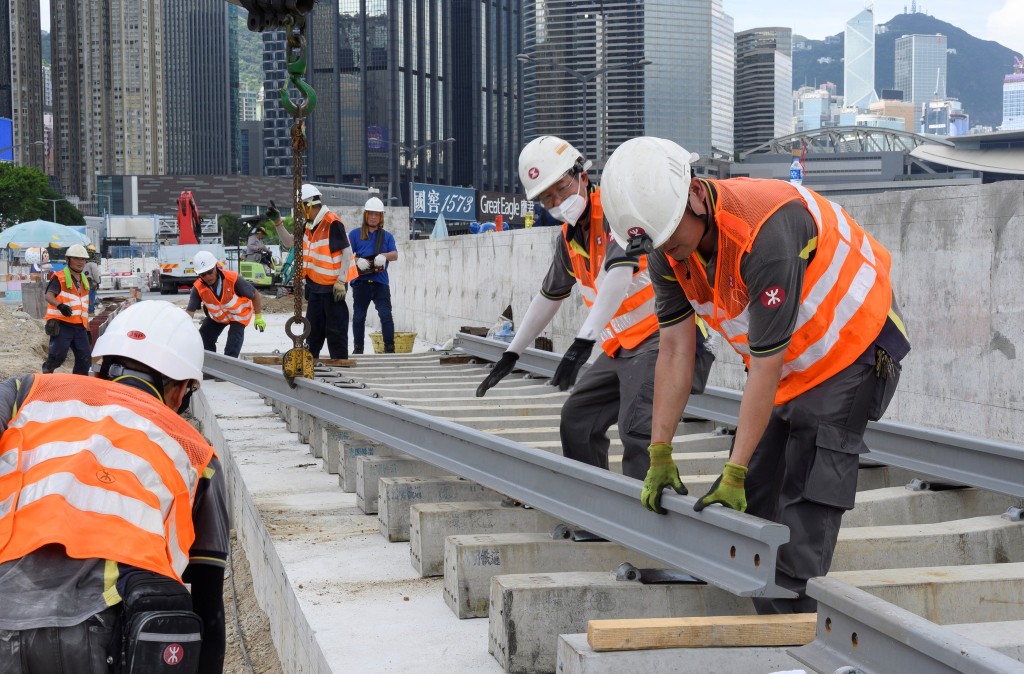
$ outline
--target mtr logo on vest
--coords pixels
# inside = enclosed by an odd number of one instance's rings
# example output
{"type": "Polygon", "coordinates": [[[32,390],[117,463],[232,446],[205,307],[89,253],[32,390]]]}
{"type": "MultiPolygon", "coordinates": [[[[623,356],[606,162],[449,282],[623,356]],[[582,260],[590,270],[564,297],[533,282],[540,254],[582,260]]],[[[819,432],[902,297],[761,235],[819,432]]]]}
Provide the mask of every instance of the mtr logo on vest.
{"type": "Polygon", "coordinates": [[[779,286],[773,286],[766,289],[761,295],[760,300],[763,306],[770,309],[776,308],[782,305],[786,298],[786,294],[783,288],[779,286]]]}

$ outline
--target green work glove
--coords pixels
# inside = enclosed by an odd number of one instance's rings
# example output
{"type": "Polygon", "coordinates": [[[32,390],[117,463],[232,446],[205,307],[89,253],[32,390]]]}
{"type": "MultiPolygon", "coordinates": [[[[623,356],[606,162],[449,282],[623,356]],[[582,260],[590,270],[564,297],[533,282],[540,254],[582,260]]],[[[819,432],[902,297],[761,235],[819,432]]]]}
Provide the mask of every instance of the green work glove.
{"type": "Polygon", "coordinates": [[[705,496],[697,500],[694,506],[694,511],[699,512],[709,505],[720,504],[740,512],[745,512],[747,504],[745,494],[744,482],[747,471],[747,467],[730,463],[726,463],[720,477],[715,481],[710,490],[705,496]]]}
{"type": "Polygon", "coordinates": [[[276,206],[273,200],[270,200],[270,205],[266,212],[266,216],[272,223],[276,223],[281,217],[280,211],[276,206]]]}
{"type": "Polygon", "coordinates": [[[688,491],[681,481],[678,470],[672,458],[672,445],[665,443],[656,443],[650,445],[648,449],[651,461],[649,470],[644,481],[641,497],[641,502],[646,509],[665,515],[667,511],[660,507],[661,491],[667,487],[672,487],[679,495],[686,495],[688,491]]]}
{"type": "Polygon", "coordinates": [[[260,332],[264,331],[266,327],[266,324],[262,314],[256,314],[254,324],[255,328],[260,332]]]}
{"type": "Polygon", "coordinates": [[[342,302],[345,300],[347,292],[347,286],[345,280],[340,278],[333,284],[333,297],[335,302],[342,302]]]}

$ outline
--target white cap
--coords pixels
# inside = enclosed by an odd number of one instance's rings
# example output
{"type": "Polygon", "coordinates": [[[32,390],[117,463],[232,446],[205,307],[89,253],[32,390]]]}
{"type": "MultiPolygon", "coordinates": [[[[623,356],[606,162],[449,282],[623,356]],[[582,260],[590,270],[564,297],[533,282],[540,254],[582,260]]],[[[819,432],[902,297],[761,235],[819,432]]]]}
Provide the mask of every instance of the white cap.
{"type": "Polygon", "coordinates": [[[216,257],[210,252],[202,250],[195,254],[192,263],[192,267],[196,274],[201,274],[210,270],[217,266],[217,262],[216,257]]]}
{"type": "Polygon", "coordinates": [[[519,177],[526,191],[527,198],[532,200],[554,184],[582,159],[582,155],[568,142],[554,136],[541,136],[531,141],[521,151],[518,165],[519,177]]]}
{"type": "Polygon", "coordinates": [[[601,190],[602,207],[616,241],[623,247],[628,245],[629,239],[647,235],[655,248],[663,244],[676,229],[686,208],[692,176],[691,164],[699,159],[698,155],[691,153],[672,141],[654,137],[638,137],[626,141],[615,150],[609,158],[602,173],[601,190]]]}
{"type": "Polygon", "coordinates": [[[149,300],[136,303],[116,314],[106,326],[102,335],[97,339],[92,353],[92,357],[121,356],[135,360],[176,381],[201,380],[204,352],[202,340],[191,319],[184,310],[168,302],[160,300],[149,300]]]}
{"type": "Polygon", "coordinates": [[[74,244],[68,248],[65,254],[65,258],[76,258],[87,259],[89,258],[89,254],[84,246],[80,244],[74,244]]]}
{"type": "Polygon", "coordinates": [[[364,210],[370,212],[384,213],[384,206],[382,201],[377,197],[370,197],[366,202],[364,206],[364,210]]]}
{"type": "Polygon", "coordinates": [[[308,183],[301,186],[301,201],[305,202],[313,199],[320,200],[322,196],[320,190],[313,185],[308,183]]]}

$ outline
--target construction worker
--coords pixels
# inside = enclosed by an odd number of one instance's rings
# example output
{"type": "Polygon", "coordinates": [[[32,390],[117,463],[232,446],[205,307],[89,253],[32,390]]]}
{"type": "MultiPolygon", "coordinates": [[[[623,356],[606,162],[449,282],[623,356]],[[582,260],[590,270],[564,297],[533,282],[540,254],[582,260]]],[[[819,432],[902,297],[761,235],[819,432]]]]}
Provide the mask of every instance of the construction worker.
{"type": "Polygon", "coordinates": [[[244,342],[244,331],[246,326],[253,322],[258,331],[263,332],[267,326],[262,315],[262,302],[260,294],[251,283],[235,272],[220,268],[214,255],[208,251],[198,251],[193,259],[193,268],[199,277],[192,287],[186,311],[191,318],[201,306],[206,316],[199,328],[205,350],[216,353],[216,342],[226,327],[229,335],[223,352],[227,357],[238,357],[244,342]]]}
{"type": "Polygon", "coordinates": [[[353,294],[353,354],[363,354],[366,313],[370,303],[373,303],[380,320],[384,353],[394,353],[394,326],[387,268],[389,263],[398,260],[397,246],[393,235],[384,229],[384,204],[378,197],[372,197],[365,202],[362,224],[358,231],[354,230],[348,234],[354,263],[348,270],[347,278],[353,294]]]}
{"type": "Polygon", "coordinates": [[[843,512],[853,507],[865,424],[882,416],[899,381],[900,361],[911,348],[890,281],[890,253],[837,205],[810,190],[781,181],[748,179],[710,180],[692,178],[690,164],[698,158],[669,140],[642,136],[622,144],[608,160],[603,177],[605,215],[619,244],[647,250],[662,329],[655,385],[650,468],[641,494],[644,507],[661,512],[659,495],[665,486],[686,494],[671,456],[671,439],[688,397],[687,386],[694,345],[692,323],[695,312],[732,345],[748,367],[733,448],[720,478],[694,506],[695,512],[715,503],[789,526],[790,540],[778,550],[776,584],[800,595],[795,599],[754,599],[759,613],[813,612],[817,603],[805,595],[807,579],[828,573],[843,512]]]}
{"type": "Polygon", "coordinates": [[[93,355],[102,359],[93,378],[59,374],[26,375],[0,382],[0,673],[96,674],[112,672],[222,672],[225,646],[223,580],[229,531],[224,473],[212,447],[179,415],[200,383],[204,352],[201,341],[185,312],[166,301],[141,301],[116,314],[97,341],[93,355]]]}
{"type": "Polygon", "coordinates": [[[303,254],[304,294],[308,303],[306,317],[310,325],[310,333],[307,339],[308,348],[314,358],[319,358],[325,339],[331,359],[348,359],[348,345],[349,312],[345,299],[347,291],[346,281],[349,261],[344,252],[350,245],[344,225],[339,217],[322,204],[322,193],[312,184],[304,184],[300,191],[301,202],[300,207],[306,220],[306,235],[302,238],[303,254]]]}
{"type": "Polygon", "coordinates": [[[246,261],[259,262],[267,266],[272,266],[272,251],[265,245],[264,240],[266,236],[266,230],[261,226],[254,229],[248,237],[245,257],[246,261]]]}
{"type": "Polygon", "coordinates": [[[47,323],[47,332],[50,336],[47,358],[42,365],[42,373],[52,373],[63,364],[70,348],[74,355],[74,374],[87,375],[90,367],[89,302],[90,284],[83,271],[90,256],[83,245],[76,244],[69,247],[65,255],[67,264],[63,270],[51,274],[45,293],[47,308],[45,319],[47,323]]]}
{"type": "Polygon", "coordinates": [[[608,469],[609,427],[616,423],[623,446],[622,473],[641,480],[647,472],[654,373],[658,344],[658,323],[654,313],[654,297],[645,257],[628,257],[608,234],[602,213],[601,191],[590,183],[586,170],[590,165],[570,143],[553,136],[541,136],[525,146],[519,157],[519,174],[529,200],[538,200],[551,215],[563,223],[561,236],[556,240],[553,259],[539,293],[535,296],[509,346],[475,394],[481,397],[511,371],[523,350],[539,336],[577,283],[590,313],[558,367],[550,383],[564,391],[576,384],[561,410],[560,433],[564,456],[595,466],[608,469]],[[576,377],[598,343],[603,352],[577,384],[576,377]]]}
{"type": "Polygon", "coordinates": [[[99,265],[90,258],[84,266],[83,273],[87,279],[89,284],[89,316],[93,315],[97,307],[96,296],[101,283],[101,271],[99,265]]]}

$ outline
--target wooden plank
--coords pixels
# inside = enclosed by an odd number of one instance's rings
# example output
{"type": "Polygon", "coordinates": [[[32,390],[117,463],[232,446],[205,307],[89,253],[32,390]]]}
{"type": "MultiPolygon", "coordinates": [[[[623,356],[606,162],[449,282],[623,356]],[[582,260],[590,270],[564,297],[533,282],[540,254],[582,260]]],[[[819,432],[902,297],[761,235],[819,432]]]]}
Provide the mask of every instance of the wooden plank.
{"type": "Polygon", "coordinates": [[[783,615],[721,616],[644,619],[594,620],[588,622],[588,642],[594,651],[640,650],[666,648],[742,647],[793,646],[809,644],[815,639],[816,614],[787,614],[783,615]]]}
{"type": "MultiPolygon", "coordinates": [[[[328,366],[345,367],[355,367],[358,361],[351,359],[341,359],[321,358],[315,360],[315,364],[320,364],[328,366]]],[[[253,356],[252,360],[255,364],[268,365],[280,365],[282,362],[282,356],[253,356]]]]}

